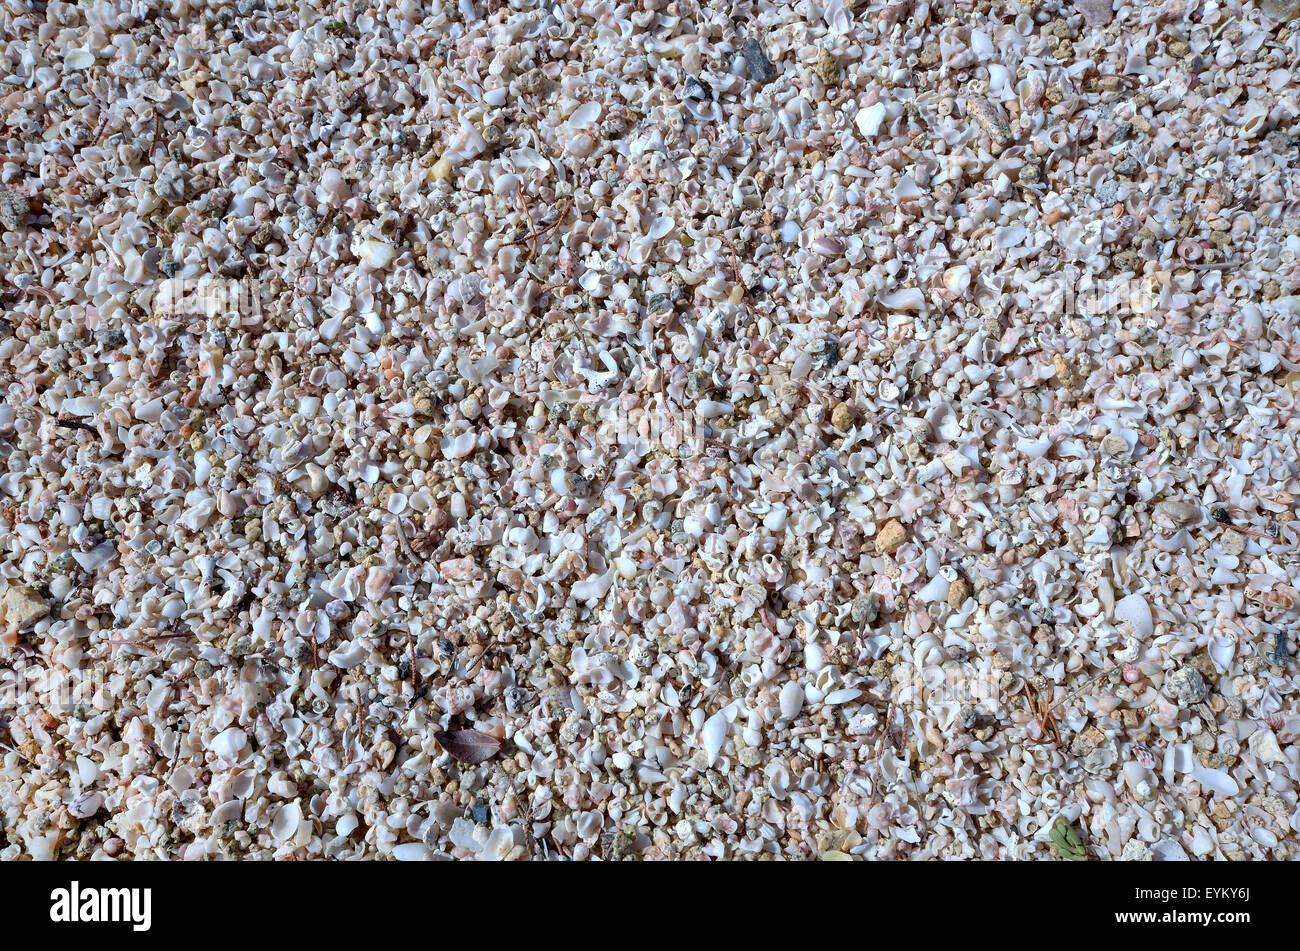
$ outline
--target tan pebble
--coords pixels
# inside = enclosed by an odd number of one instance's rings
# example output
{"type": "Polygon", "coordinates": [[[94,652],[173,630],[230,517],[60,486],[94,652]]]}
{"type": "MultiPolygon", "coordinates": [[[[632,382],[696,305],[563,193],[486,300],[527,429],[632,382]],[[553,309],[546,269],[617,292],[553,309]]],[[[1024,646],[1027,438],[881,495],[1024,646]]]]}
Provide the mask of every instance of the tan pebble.
{"type": "Polygon", "coordinates": [[[892,554],[903,544],[907,537],[905,529],[897,519],[892,519],[881,527],[876,537],[876,549],[879,554],[892,554]]]}
{"type": "Polygon", "coordinates": [[[972,118],[999,149],[1009,146],[1013,140],[1010,126],[1000,108],[981,95],[973,95],[967,100],[968,115],[972,118]]]}
{"type": "Polygon", "coordinates": [[[1105,741],[1105,734],[1095,726],[1089,726],[1075,736],[1071,743],[1071,751],[1078,756],[1086,756],[1105,741]]]}
{"type": "Polygon", "coordinates": [[[1071,390],[1077,390],[1083,384],[1083,376],[1076,367],[1072,366],[1060,353],[1053,357],[1053,363],[1057,378],[1061,385],[1071,390]]]}
{"type": "Polygon", "coordinates": [[[834,57],[826,50],[822,49],[819,53],[817,68],[818,74],[825,85],[833,85],[838,81],[840,73],[839,67],[834,57]]]}
{"type": "Polygon", "coordinates": [[[831,419],[832,425],[838,432],[846,432],[853,426],[856,415],[854,408],[845,402],[840,402],[833,410],[831,419]]]}
{"type": "Polygon", "coordinates": [[[1242,534],[1232,529],[1228,529],[1222,534],[1221,543],[1224,551],[1230,555],[1235,556],[1239,556],[1244,552],[1246,545],[1246,539],[1242,534]]]}
{"type": "Polygon", "coordinates": [[[49,613],[49,606],[34,590],[25,586],[10,586],[0,601],[0,621],[6,629],[6,642],[12,644],[20,632],[49,613]]]}
{"type": "Polygon", "coordinates": [[[969,580],[963,576],[959,576],[949,587],[948,596],[948,604],[954,610],[958,610],[963,606],[967,599],[971,597],[973,589],[969,580]]]}

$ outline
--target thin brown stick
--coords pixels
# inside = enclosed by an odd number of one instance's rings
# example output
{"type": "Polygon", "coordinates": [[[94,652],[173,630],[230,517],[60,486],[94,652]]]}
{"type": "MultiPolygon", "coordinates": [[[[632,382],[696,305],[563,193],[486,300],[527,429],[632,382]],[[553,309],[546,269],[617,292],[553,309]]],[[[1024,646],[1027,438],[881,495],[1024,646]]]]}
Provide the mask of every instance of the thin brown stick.
{"type": "Polygon", "coordinates": [[[134,639],[110,639],[106,642],[111,646],[119,646],[142,645],[150,643],[157,640],[166,640],[186,637],[189,635],[182,633],[157,633],[134,639]]]}
{"type": "Polygon", "coordinates": [[[403,552],[411,562],[413,566],[418,562],[418,558],[410,546],[401,525],[401,521],[399,516],[393,516],[393,523],[396,535],[399,545],[403,552]]]}
{"type": "Polygon", "coordinates": [[[102,114],[95,131],[89,144],[92,146],[97,145],[105,132],[108,120],[111,114],[111,108],[106,107],[102,110],[102,114]]]}
{"type": "Polygon", "coordinates": [[[521,178],[517,183],[517,191],[519,199],[529,223],[529,229],[533,255],[536,256],[537,251],[536,240],[537,236],[536,231],[536,227],[529,208],[526,199],[521,178]]]}
{"type": "Polygon", "coordinates": [[[316,241],[324,225],[325,216],[321,214],[318,218],[309,242],[303,262],[296,271],[294,285],[294,294],[295,298],[301,294],[299,286],[301,280],[310,264],[316,241]]]}
{"type": "Polygon", "coordinates": [[[733,242],[731,238],[725,232],[721,235],[730,250],[734,281],[737,286],[741,286],[742,282],[738,255],[733,242]]]}
{"type": "Polygon", "coordinates": [[[1086,688],[1108,674],[1116,668],[1111,667],[1098,673],[1061,699],[1047,708],[1049,712],[1055,710],[1062,705],[1075,697],[1086,688]]]}
{"type": "Polygon", "coordinates": [[[416,646],[413,634],[408,626],[407,633],[407,637],[410,654],[410,681],[412,690],[413,702],[417,693],[416,652],[416,646]]]}
{"type": "Polygon", "coordinates": [[[539,238],[544,236],[557,227],[567,216],[574,203],[574,199],[570,199],[563,212],[559,214],[554,222],[533,235],[527,235],[505,243],[503,247],[511,246],[530,238],[539,238]]]}

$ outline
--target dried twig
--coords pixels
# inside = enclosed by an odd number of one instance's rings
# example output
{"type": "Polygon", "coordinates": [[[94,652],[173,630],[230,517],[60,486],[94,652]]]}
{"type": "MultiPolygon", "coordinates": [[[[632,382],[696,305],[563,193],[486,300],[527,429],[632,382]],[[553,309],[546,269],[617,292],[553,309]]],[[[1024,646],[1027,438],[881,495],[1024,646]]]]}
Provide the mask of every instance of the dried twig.
{"type": "Polygon", "coordinates": [[[408,625],[407,632],[408,647],[410,652],[410,681],[414,700],[418,690],[418,677],[416,669],[416,643],[413,634],[408,625]]]}
{"type": "Polygon", "coordinates": [[[527,234],[521,237],[505,243],[503,247],[511,246],[522,242],[529,239],[535,239],[544,236],[556,228],[567,216],[574,203],[574,199],[570,199],[564,210],[559,214],[554,222],[544,228],[539,232],[532,234],[527,234]]]}
{"type": "Polygon", "coordinates": [[[733,242],[730,236],[723,232],[722,237],[730,250],[734,281],[737,286],[742,286],[742,281],[738,255],[733,242]]]}
{"type": "Polygon", "coordinates": [[[1060,733],[1050,708],[1043,701],[1041,707],[1037,698],[1030,690],[1028,683],[1022,681],[1021,688],[1026,698],[1031,712],[1045,737],[1049,731],[1055,736],[1056,741],[1059,746],[1064,746],[1060,733]]]}
{"type": "Polygon", "coordinates": [[[411,562],[414,567],[418,562],[418,558],[408,542],[401,524],[400,516],[393,516],[393,523],[396,535],[399,545],[403,552],[411,562]]]}
{"type": "Polygon", "coordinates": [[[55,424],[59,427],[86,431],[92,433],[97,433],[96,427],[81,420],[63,417],[56,419],[55,424]]]}
{"type": "Polygon", "coordinates": [[[1064,697],[1047,708],[1046,712],[1050,713],[1058,708],[1063,704],[1074,698],[1085,689],[1103,677],[1108,675],[1115,667],[1100,671],[1100,672],[1077,687],[1064,697]]]}
{"type": "Polygon", "coordinates": [[[295,275],[294,288],[295,299],[300,293],[299,285],[310,263],[315,244],[324,225],[325,215],[319,215],[309,241],[303,262],[298,268],[295,275]]]}
{"type": "Polygon", "coordinates": [[[517,191],[519,199],[529,223],[529,235],[531,242],[533,255],[536,256],[537,251],[536,238],[537,238],[536,229],[524,192],[522,178],[517,183],[517,191]]]}

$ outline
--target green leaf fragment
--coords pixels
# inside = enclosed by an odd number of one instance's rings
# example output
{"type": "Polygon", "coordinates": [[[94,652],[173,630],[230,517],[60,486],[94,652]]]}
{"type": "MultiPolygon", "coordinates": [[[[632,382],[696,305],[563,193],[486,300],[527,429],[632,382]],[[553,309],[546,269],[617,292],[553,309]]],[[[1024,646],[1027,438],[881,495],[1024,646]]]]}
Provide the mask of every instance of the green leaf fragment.
{"type": "Polygon", "coordinates": [[[1073,861],[1087,861],[1086,847],[1078,833],[1070,823],[1062,817],[1057,817],[1049,831],[1049,838],[1062,858],[1073,861]]]}

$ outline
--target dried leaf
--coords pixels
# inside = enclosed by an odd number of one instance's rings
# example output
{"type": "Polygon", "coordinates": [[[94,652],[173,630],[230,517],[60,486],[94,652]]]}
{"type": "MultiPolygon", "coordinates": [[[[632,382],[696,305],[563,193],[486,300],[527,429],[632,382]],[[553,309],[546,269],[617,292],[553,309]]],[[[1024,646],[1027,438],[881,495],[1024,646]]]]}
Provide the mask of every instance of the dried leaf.
{"type": "Polygon", "coordinates": [[[490,735],[474,730],[467,729],[454,731],[442,731],[435,734],[436,741],[457,761],[472,764],[479,763],[489,759],[501,749],[502,741],[490,735]]]}

